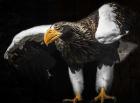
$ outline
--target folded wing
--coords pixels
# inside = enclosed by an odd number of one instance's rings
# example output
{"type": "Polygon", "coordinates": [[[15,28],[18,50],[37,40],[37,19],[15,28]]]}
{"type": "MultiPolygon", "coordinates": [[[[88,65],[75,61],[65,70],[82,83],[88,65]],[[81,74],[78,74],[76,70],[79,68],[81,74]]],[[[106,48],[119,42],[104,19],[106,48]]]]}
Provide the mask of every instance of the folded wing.
{"type": "Polygon", "coordinates": [[[37,65],[41,67],[42,68],[49,68],[55,65],[55,60],[51,55],[52,50],[53,52],[53,46],[48,47],[44,46],[43,39],[44,33],[49,29],[51,25],[43,25],[41,26],[37,26],[23,31],[17,34],[13,39],[11,43],[7,49],[4,55],[5,60],[6,59],[16,66],[16,67],[20,65],[29,65],[27,64],[37,65]]]}

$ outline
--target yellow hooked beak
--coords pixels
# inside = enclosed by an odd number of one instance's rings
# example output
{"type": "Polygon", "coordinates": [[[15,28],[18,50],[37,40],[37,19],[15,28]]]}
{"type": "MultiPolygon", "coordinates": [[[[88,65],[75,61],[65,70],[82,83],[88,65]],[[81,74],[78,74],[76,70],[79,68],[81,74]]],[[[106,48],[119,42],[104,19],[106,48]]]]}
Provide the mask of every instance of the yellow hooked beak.
{"type": "Polygon", "coordinates": [[[52,29],[50,28],[44,35],[44,41],[46,45],[47,45],[53,42],[60,37],[62,33],[61,33],[58,31],[54,29],[52,29]]]}

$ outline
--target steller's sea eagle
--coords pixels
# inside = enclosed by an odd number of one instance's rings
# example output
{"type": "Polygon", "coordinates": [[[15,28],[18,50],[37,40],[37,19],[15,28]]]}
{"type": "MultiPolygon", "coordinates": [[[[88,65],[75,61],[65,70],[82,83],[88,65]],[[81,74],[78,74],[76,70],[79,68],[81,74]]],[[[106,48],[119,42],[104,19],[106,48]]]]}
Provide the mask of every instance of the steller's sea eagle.
{"type": "Polygon", "coordinates": [[[113,77],[113,72],[115,64],[125,59],[131,51],[132,52],[137,46],[137,44],[130,42],[132,41],[127,41],[121,38],[128,35],[130,30],[130,20],[121,6],[115,3],[109,3],[102,5],[99,9],[92,13],[90,15],[83,19],[75,22],[66,22],[64,21],[55,23],[51,25],[47,25],[35,27],[32,28],[21,32],[15,36],[11,44],[5,53],[4,57],[5,59],[9,59],[14,56],[13,50],[15,52],[17,48],[22,49],[24,48],[24,44],[28,41],[42,42],[43,40],[46,45],[52,44],[50,43],[55,43],[56,46],[58,51],[62,54],[62,56],[67,63],[68,65],[68,69],[70,78],[73,88],[75,94],[75,98],[70,100],[71,99],[66,99],[66,101],[71,101],[75,103],[82,100],[82,93],[84,88],[83,67],[85,63],[96,61],[98,62],[96,77],[96,90],[99,94],[96,98],[95,96],[95,101],[99,100],[103,103],[105,98],[106,99],[114,99],[114,97],[112,96],[108,96],[106,93],[109,89],[112,83],[113,77]]]}

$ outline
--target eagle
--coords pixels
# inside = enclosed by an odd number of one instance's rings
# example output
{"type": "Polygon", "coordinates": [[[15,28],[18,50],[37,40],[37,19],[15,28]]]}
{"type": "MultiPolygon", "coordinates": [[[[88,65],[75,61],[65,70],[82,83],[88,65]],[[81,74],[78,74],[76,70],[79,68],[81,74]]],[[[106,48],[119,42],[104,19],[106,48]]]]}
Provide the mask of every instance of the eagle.
{"type": "Polygon", "coordinates": [[[138,47],[137,44],[127,40],[123,38],[130,34],[131,27],[130,24],[131,19],[127,16],[125,10],[119,4],[115,3],[106,3],[97,10],[86,17],[80,20],[73,22],[63,21],[57,22],[53,24],[34,27],[23,31],[19,33],[14,37],[12,42],[5,52],[4,57],[6,59],[10,59],[16,55],[21,55],[16,53],[17,49],[23,50],[24,46],[28,41],[32,42],[36,42],[48,46],[53,43],[61,54],[63,59],[65,60],[68,65],[68,70],[73,89],[75,96],[73,99],[66,99],[63,101],[70,101],[76,103],[83,100],[82,95],[84,88],[84,81],[83,72],[84,64],[90,62],[98,62],[96,76],[96,90],[98,94],[94,99],[95,101],[99,100],[103,103],[105,99],[115,99],[115,97],[106,95],[110,88],[113,80],[113,76],[114,68],[115,64],[120,62],[124,60],[130,53],[138,47]]]}

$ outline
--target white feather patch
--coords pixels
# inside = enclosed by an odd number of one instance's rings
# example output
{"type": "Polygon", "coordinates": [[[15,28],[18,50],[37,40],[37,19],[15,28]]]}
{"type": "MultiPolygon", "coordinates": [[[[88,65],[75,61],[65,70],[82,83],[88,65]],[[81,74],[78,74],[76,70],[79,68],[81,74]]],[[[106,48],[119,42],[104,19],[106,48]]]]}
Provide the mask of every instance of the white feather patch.
{"type": "Polygon", "coordinates": [[[70,69],[71,68],[68,68],[69,72],[70,79],[74,90],[75,95],[80,95],[82,93],[84,86],[83,76],[83,72],[81,68],[80,71],[75,71],[75,73],[72,73],[70,69]]]}
{"type": "Polygon", "coordinates": [[[114,65],[112,66],[106,65],[102,65],[101,69],[100,70],[97,66],[96,80],[96,91],[99,92],[99,89],[103,87],[104,87],[107,91],[108,87],[110,87],[113,79],[113,69],[114,65]]]}
{"type": "Polygon", "coordinates": [[[95,34],[95,38],[101,43],[106,44],[112,43],[118,40],[123,36],[121,35],[120,34],[120,29],[118,25],[119,24],[117,24],[114,22],[116,18],[116,14],[117,13],[113,12],[116,8],[115,6],[110,6],[110,4],[107,4],[103,5],[103,6],[99,8],[98,13],[99,11],[99,20],[97,30],[95,34]]]}
{"type": "Polygon", "coordinates": [[[8,52],[12,52],[14,50],[18,48],[21,49],[23,48],[23,46],[27,40],[30,40],[28,39],[32,40],[32,38],[33,38],[40,33],[44,33],[43,34],[49,29],[51,25],[43,25],[39,26],[33,27],[32,28],[25,30],[21,32],[16,35],[15,36],[12,41],[12,42],[6,51],[4,55],[4,58],[7,59],[8,59],[8,52]]]}

